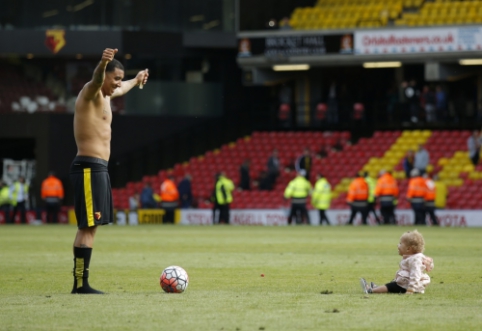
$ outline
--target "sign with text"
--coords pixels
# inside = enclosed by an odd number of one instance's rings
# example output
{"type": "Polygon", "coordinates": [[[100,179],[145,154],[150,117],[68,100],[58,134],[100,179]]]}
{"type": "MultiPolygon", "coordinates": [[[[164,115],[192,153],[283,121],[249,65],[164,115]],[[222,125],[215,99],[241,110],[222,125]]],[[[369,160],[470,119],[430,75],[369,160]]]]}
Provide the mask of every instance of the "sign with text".
{"type": "Polygon", "coordinates": [[[445,28],[430,28],[391,30],[382,30],[356,31],[354,35],[355,54],[357,55],[422,53],[451,52],[482,51],[482,27],[464,27],[458,28],[447,27],[445,28]]]}
{"type": "MultiPolygon", "coordinates": [[[[230,225],[237,225],[287,226],[287,222],[288,210],[282,209],[263,210],[257,209],[236,209],[230,211],[230,225]]],[[[482,210],[438,210],[436,213],[440,226],[447,227],[482,227],[482,210]]],[[[120,211],[116,212],[118,225],[157,224],[162,224],[162,218],[165,211],[158,209],[143,209],[136,212],[128,212],[120,211]]],[[[182,209],[176,210],[175,223],[185,225],[213,225],[213,212],[209,209],[182,209]]],[[[332,225],[344,225],[348,222],[350,215],[350,210],[346,209],[340,210],[328,210],[326,214],[332,225]]],[[[407,225],[409,226],[414,224],[414,214],[412,210],[406,209],[402,209],[395,212],[398,225],[407,225]]],[[[310,224],[317,226],[319,225],[319,214],[317,210],[309,210],[310,224]]],[[[72,208],[69,212],[70,224],[75,224],[75,215],[72,208]]],[[[354,221],[354,225],[361,225],[361,216],[358,214],[354,221]]],[[[368,220],[368,225],[377,225],[372,215],[368,220]]],[[[3,213],[0,211],[0,224],[5,222],[3,213]]],[[[26,218],[30,221],[32,217],[28,213],[26,218]]],[[[61,223],[67,223],[66,215],[61,223]]],[[[428,225],[432,225],[427,217],[426,221],[428,225]]],[[[19,222],[19,218],[15,221],[19,222]]]]}
{"type": "MultiPolygon", "coordinates": [[[[230,225],[253,225],[276,226],[284,226],[288,225],[287,218],[287,211],[279,209],[271,210],[262,210],[239,209],[230,211],[230,225]]],[[[441,226],[448,227],[482,227],[482,211],[476,210],[443,210],[435,212],[441,226]]],[[[182,209],[180,215],[180,223],[188,225],[212,225],[212,210],[204,209],[182,209]]],[[[332,225],[344,225],[348,222],[350,215],[350,210],[328,210],[326,214],[332,225]]],[[[396,210],[396,217],[398,225],[414,225],[414,214],[412,210],[396,210]]],[[[311,225],[319,225],[319,214],[317,210],[310,210],[309,215],[311,225]]],[[[358,214],[354,221],[354,225],[361,225],[361,218],[358,214]]],[[[375,221],[371,216],[368,220],[369,225],[376,225],[375,221]]],[[[430,225],[429,219],[427,218],[427,224],[430,225]]]]}
{"type": "Polygon", "coordinates": [[[353,53],[353,34],[346,34],[344,35],[300,35],[278,36],[271,36],[259,38],[243,38],[239,40],[238,57],[248,57],[261,55],[272,58],[298,56],[317,56],[327,54],[349,54],[353,53]]]}

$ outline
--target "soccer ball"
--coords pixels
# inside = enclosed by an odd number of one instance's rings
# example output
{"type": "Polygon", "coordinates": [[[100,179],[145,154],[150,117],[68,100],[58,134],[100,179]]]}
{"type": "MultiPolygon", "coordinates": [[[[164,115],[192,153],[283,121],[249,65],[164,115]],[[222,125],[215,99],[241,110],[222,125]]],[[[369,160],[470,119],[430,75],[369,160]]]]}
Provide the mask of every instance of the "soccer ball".
{"type": "Polygon", "coordinates": [[[182,268],[178,266],[170,266],[165,268],[161,275],[160,280],[160,284],[163,290],[168,293],[181,293],[185,291],[187,287],[189,282],[189,278],[187,272],[182,268]]]}

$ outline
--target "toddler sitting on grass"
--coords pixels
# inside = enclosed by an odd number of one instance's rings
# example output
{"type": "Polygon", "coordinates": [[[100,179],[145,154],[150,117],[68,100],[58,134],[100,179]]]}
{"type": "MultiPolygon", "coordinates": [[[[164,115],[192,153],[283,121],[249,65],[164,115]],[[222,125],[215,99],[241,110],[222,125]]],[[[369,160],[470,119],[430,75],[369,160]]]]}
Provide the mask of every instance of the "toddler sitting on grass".
{"type": "Polygon", "coordinates": [[[402,257],[398,270],[393,281],[381,286],[377,286],[373,282],[369,283],[362,277],[360,281],[363,290],[366,294],[373,293],[404,293],[408,294],[417,293],[424,293],[425,288],[431,282],[428,273],[434,268],[433,259],[423,254],[424,248],[424,239],[421,233],[416,230],[406,232],[401,236],[398,248],[399,253],[402,257]]]}

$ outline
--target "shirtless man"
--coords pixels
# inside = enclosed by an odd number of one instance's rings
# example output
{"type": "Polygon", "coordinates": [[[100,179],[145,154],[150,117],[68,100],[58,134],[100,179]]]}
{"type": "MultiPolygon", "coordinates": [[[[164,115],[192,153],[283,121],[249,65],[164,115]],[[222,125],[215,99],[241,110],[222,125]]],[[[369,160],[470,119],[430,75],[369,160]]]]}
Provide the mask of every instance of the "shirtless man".
{"type": "Polygon", "coordinates": [[[124,75],[124,69],[122,64],[114,59],[117,49],[105,49],[100,62],[96,67],[91,81],[86,84],[80,92],[75,105],[74,126],[74,135],[78,151],[70,170],[70,177],[74,188],[75,210],[78,226],[78,230],[73,244],[74,258],[74,284],[71,294],[100,294],[104,293],[90,287],[88,282],[90,262],[95,233],[98,225],[104,225],[113,222],[112,196],[109,176],[107,170],[108,161],[110,156],[111,127],[112,115],[110,104],[110,99],[123,95],[137,85],[143,85],[147,82],[148,74],[147,69],[139,72],[134,79],[123,81],[124,75]]]}

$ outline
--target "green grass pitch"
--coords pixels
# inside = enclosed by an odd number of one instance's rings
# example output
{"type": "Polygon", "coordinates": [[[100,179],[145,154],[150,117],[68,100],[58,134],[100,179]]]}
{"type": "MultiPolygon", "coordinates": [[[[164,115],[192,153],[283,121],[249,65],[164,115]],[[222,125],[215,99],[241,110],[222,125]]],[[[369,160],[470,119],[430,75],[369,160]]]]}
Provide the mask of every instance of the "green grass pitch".
{"type": "Polygon", "coordinates": [[[482,228],[418,228],[426,240],[426,254],[434,258],[435,267],[431,274],[432,282],[423,295],[363,295],[359,283],[360,276],[381,285],[391,280],[398,267],[397,243],[402,233],[415,227],[300,227],[215,226],[211,227],[151,225],[129,227],[107,226],[98,229],[91,265],[90,285],[109,294],[103,295],[71,295],[72,277],[72,243],[77,228],[70,226],[17,226],[0,226],[0,330],[425,330],[482,330],[482,228]],[[163,269],[170,265],[179,265],[188,271],[190,282],[184,294],[164,294],[159,285],[159,277],[163,269]]]}

